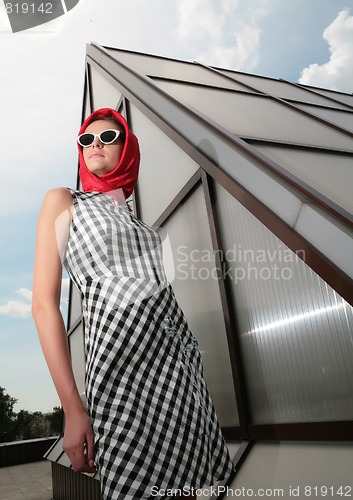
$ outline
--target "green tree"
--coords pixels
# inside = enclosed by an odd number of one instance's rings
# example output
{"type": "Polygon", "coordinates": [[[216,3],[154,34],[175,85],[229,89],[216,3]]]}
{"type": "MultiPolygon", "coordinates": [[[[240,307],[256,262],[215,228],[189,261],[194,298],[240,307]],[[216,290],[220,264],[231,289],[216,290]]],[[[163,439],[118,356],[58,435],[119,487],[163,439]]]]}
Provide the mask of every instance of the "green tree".
{"type": "Polygon", "coordinates": [[[23,440],[47,437],[50,435],[50,422],[47,416],[40,412],[29,412],[25,410],[21,410],[17,413],[15,423],[15,440],[23,440]]]}
{"type": "Polygon", "coordinates": [[[32,428],[33,416],[30,412],[21,409],[16,415],[15,426],[15,432],[17,440],[22,440],[31,439],[34,437],[32,432],[32,428]]]}
{"type": "Polygon", "coordinates": [[[50,435],[57,435],[61,433],[63,429],[63,411],[61,407],[57,406],[53,407],[53,411],[50,413],[46,414],[46,416],[50,423],[50,435]]]}
{"type": "Polygon", "coordinates": [[[50,424],[48,419],[47,416],[42,413],[43,412],[36,412],[32,413],[31,432],[32,436],[30,437],[35,438],[48,437],[50,432],[50,424]]]}
{"type": "Polygon", "coordinates": [[[58,435],[62,432],[63,422],[63,412],[62,408],[58,406],[54,407],[52,412],[44,414],[38,411],[34,412],[30,412],[22,409],[16,414],[13,409],[18,400],[7,394],[5,389],[0,386],[0,443],[18,440],[23,440],[39,438],[58,435]]]}
{"type": "Polygon", "coordinates": [[[0,386],[0,442],[6,442],[14,440],[14,422],[15,414],[13,410],[14,405],[16,404],[17,400],[6,393],[6,389],[0,386]]]}

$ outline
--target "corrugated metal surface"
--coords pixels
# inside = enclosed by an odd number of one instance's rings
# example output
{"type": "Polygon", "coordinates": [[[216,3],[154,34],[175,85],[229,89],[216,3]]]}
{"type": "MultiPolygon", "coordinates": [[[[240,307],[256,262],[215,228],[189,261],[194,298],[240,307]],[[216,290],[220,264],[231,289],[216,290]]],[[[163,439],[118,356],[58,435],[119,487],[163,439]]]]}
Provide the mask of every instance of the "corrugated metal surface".
{"type": "Polygon", "coordinates": [[[353,419],[353,343],[353,309],[299,258],[300,254],[296,255],[222,188],[217,186],[217,208],[221,222],[221,233],[237,314],[252,420],[255,424],[341,420],[353,419]]]}
{"type": "Polygon", "coordinates": [[[101,500],[100,485],[99,481],[85,474],[77,473],[74,472],[70,469],[57,463],[52,463],[53,495],[53,500],[101,500]]]}

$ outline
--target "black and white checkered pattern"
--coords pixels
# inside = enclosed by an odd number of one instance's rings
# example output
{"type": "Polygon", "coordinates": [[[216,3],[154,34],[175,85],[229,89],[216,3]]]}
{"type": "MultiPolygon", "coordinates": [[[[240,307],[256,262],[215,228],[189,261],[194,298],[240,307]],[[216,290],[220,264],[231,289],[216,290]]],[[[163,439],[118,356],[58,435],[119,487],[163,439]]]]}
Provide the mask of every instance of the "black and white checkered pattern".
{"type": "Polygon", "coordinates": [[[87,404],[92,420],[96,441],[96,461],[99,466],[103,500],[162,499],[155,491],[207,486],[228,477],[233,468],[203,376],[202,362],[196,339],[190,331],[163,269],[160,235],[128,211],[125,203],[116,203],[113,197],[107,194],[72,191],[74,210],[65,259],[65,266],[82,294],[85,329],[87,404]]]}

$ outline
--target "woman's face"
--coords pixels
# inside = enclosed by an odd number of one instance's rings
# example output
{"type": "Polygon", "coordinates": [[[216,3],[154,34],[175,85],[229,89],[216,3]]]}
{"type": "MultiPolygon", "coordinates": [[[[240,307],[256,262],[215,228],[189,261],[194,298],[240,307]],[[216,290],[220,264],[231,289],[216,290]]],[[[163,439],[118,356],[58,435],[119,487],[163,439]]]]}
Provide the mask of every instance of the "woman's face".
{"type": "MultiPolygon", "coordinates": [[[[97,136],[91,146],[83,148],[83,158],[89,170],[96,175],[100,176],[112,171],[117,166],[121,156],[123,148],[123,143],[120,137],[113,143],[108,145],[103,144],[97,136]]],[[[109,129],[120,129],[115,122],[108,120],[102,119],[93,122],[86,128],[85,132],[90,133],[98,134],[103,131],[109,129]]]]}

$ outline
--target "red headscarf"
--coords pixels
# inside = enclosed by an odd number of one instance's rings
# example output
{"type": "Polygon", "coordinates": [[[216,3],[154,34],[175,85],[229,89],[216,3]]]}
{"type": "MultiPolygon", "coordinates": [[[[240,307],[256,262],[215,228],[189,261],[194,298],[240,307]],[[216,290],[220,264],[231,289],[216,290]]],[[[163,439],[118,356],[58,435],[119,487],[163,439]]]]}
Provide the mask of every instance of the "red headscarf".
{"type": "Polygon", "coordinates": [[[110,108],[102,108],[93,112],[84,122],[81,127],[78,135],[83,134],[89,124],[98,119],[110,119],[116,121],[122,125],[125,131],[125,141],[121,157],[116,167],[110,172],[99,176],[91,172],[88,168],[83,157],[82,147],[78,144],[79,156],[79,174],[81,181],[83,190],[86,192],[98,191],[96,192],[107,192],[122,188],[125,198],[128,198],[132,193],[137,181],[140,159],[140,152],[137,138],[129,128],[127,122],[120,113],[110,108]]]}

